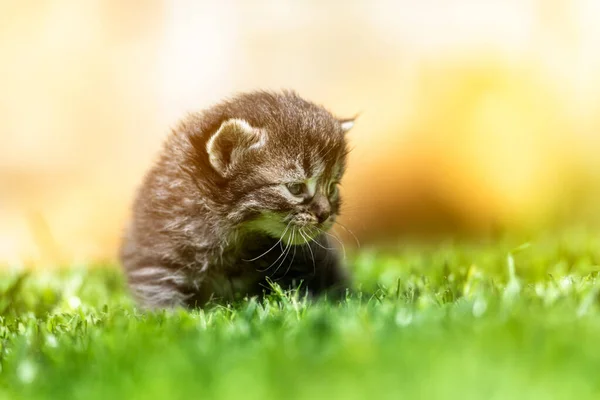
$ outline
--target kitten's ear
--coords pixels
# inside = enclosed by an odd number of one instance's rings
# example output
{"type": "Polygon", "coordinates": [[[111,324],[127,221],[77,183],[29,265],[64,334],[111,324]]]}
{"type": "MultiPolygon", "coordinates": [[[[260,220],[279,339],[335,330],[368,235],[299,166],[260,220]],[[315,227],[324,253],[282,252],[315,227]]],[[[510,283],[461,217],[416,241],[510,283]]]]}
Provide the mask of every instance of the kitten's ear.
{"type": "Polygon", "coordinates": [[[206,147],[210,163],[222,176],[226,175],[228,171],[243,155],[260,147],[264,144],[264,135],[262,131],[253,127],[245,121],[240,119],[230,119],[222,123],[217,131],[208,141],[206,147]]]}
{"type": "Polygon", "coordinates": [[[345,133],[349,131],[354,125],[356,117],[352,117],[354,118],[346,119],[338,119],[340,126],[341,127],[343,132],[345,133]]]}

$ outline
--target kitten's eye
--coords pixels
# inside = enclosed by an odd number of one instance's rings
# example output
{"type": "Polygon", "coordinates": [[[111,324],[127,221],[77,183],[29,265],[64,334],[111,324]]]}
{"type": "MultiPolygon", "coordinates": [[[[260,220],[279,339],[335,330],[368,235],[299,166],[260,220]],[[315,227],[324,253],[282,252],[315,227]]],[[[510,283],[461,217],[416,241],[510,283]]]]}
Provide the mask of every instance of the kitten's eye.
{"type": "Polygon", "coordinates": [[[336,195],[338,190],[338,182],[331,182],[328,187],[328,196],[330,197],[336,195]]]}
{"type": "Polygon", "coordinates": [[[307,188],[305,183],[297,182],[295,183],[290,183],[286,184],[286,186],[288,190],[291,194],[295,196],[299,196],[305,193],[307,188]]]}

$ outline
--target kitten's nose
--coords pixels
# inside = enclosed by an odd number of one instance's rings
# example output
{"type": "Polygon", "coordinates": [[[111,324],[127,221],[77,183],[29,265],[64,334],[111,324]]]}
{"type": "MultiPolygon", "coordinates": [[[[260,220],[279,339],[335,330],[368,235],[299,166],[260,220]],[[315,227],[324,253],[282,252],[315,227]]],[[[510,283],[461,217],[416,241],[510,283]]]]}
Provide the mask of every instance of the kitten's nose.
{"type": "Polygon", "coordinates": [[[318,220],[319,223],[322,223],[328,219],[330,215],[330,211],[326,211],[316,214],[316,216],[318,220]]]}
{"type": "Polygon", "coordinates": [[[322,223],[328,219],[331,213],[331,208],[328,200],[325,196],[321,194],[317,194],[313,199],[311,203],[311,211],[317,219],[319,223],[322,223]]]}

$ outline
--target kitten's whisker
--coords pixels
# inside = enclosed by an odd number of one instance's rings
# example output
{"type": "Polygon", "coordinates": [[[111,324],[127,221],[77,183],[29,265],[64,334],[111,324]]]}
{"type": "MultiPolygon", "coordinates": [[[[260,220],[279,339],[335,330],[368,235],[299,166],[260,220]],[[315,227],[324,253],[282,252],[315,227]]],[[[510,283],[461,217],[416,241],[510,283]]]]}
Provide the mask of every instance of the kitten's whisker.
{"type": "Polygon", "coordinates": [[[310,238],[306,236],[306,232],[303,231],[304,227],[299,229],[299,232],[304,242],[304,244],[308,244],[310,238]]]}
{"type": "MultiPolygon", "coordinates": [[[[286,244],[286,246],[279,255],[276,260],[272,263],[266,268],[261,270],[257,269],[257,271],[261,272],[265,272],[267,271],[276,263],[283,257],[283,260],[281,261],[285,260],[286,252],[288,249],[290,245],[288,244],[286,244]]],[[[292,235],[293,233],[293,227],[292,229],[292,235]]]]}
{"type": "MultiPolygon", "coordinates": [[[[314,261],[313,264],[313,271],[312,276],[314,277],[316,274],[316,267],[314,261]]],[[[312,250],[311,253],[312,255],[312,250]]]]}
{"type": "Polygon", "coordinates": [[[286,255],[287,246],[274,261],[267,267],[263,269],[257,269],[257,271],[261,272],[265,272],[269,270],[271,268],[283,257],[284,260],[285,258],[285,253],[286,255]]]}
{"type": "Polygon", "coordinates": [[[293,227],[292,228],[292,236],[290,242],[290,244],[288,244],[283,254],[285,254],[285,255],[278,265],[274,272],[273,271],[273,276],[276,274],[281,266],[286,260],[288,255],[291,250],[291,247],[294,247],[292,243],[293,243],[296,231],[295,233],[295,231],[293,227]]]}
{"type": "Polygon", "coordinates": [[[344,225],[337,221],[334,221],[334,224],[337,224],[345,230],[351,235],[352,235],[358,246],[360,249],[360,243],[356,235],[348,228],[344,225]]]}
{"type": "Polygon", "coordinates": [[[335,239],[341,246],[343,251],[344,256],[344,260],[347,257],[345,247],[342,241],[336,236],[330,233],[315,226],[313,226],[314,228],[328,236],[329,236],[335,239]]]}
{"type": "Polygon", "coordinates": [[[292,255],[292,258],[285,272],[281,278],[278,279],[282,279],[285,278],[285,277],[289,271],[293,263],[296,253],[297,247],[299,246],[294,246],[294,251],[292,255]]]}
{"type": "Polygon", "coordinates": [[[266,251],[260,255],[254,258],[250,259],[243,259],[243,261],[250,262],[255,261],[267,254],[271,251],[279,244],[280,244],[288,229],[290,227],[291,221],[287,223],[287,225],[279,239],[273,246],[266,251]]]}
{"type": "MultiPolygon", "coordinates": [[[[323,249],[328,251],[335,250],[335,248],[326,247],[321,244],[316,238],[310,238],[310,235],[308,236],[312,242],[316,244],[323,249]]],[[[317,229],[318,232],[324,232],[324,231],[316,227],[309,227],[317,229]]]]}
{"type": "MultiPolygon", "coordinates": [[[[306,237],[304,232],[303,231],[301,227],[299,231],[302,237],[305,241],[308,248],[310,252],[312,261],[313,261],[313,269],[315,272],[316,274],[316,264],[314,256],[314,254],[310,245],[310,240],[307,240],[307,237],[306,237]]],[[[310,239],[310,236],[308,236],[308,239],[310,239]]]]}

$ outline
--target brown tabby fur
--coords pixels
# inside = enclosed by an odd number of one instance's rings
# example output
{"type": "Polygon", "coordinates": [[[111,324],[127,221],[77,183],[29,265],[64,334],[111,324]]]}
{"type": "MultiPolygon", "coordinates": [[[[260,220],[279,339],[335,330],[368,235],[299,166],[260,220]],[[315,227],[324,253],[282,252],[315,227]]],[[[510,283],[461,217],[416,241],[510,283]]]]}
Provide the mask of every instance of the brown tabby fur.
{"type": "Polygon", "coordinates": [[[131,291],[143,307],[201,306],[210,301],[229,301],[241,296],[262,294],[270,288],[268,279],[286,287],[300,284],[309,294],[340,293],[350,284],[327,232],[339,214],[340,200],[336,187],[344,172],[347,152],[345,133],[352,121],[340,121],[322,107],[302,99],[293,92],[253,92],[239,95],[201,112],[188,115],[173,131],[166,142],[158,160],[145,177],[133,205],[133,215],[122,243],[121,258],[131,291]],[[314,184],[313,193],[305,192],[299,201],[291,195],[284,184],[306,181],[310,178],[314,184]]]}

